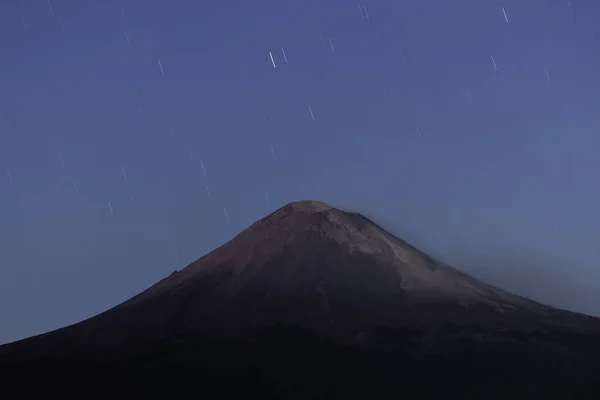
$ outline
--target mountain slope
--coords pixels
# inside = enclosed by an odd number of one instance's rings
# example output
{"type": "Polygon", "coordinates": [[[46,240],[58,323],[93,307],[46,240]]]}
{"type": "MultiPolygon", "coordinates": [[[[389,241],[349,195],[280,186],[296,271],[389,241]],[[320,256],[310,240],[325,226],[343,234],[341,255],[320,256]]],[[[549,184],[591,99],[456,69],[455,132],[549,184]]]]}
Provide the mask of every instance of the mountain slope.
{"type": "MultiPolygon", "coordinates": [[[[131,369],[120,370],[121,376],[146,368],[140,359],[151,360],[151,365],[171,362],[165,374],[184,366],[202,361],[210,371],[215,363],[231,360],[227,365],[248,365],[247,375],[267,358],[270,366],[281,353],[300,359],[309,354],[335,364],[346,357],[349,365],[364,357],[377,360],[361,365],[367,375],[380,368],[392,370],[408,363],[441,377],[445,372],[463,370],[455,363],[473,357],[463,372],[510,364],[532,358],[570,366],[573,379],[564,387],[592,385],[587,370],[598,359],[600,324],[598,319],[549,307],[487,285],[431,258],[358,214],[344,212],[320,202],[303,201],[289,204],[257,222],[223,246],[122,304],[95,317],[69,327],[0,347],[0,366],[20,365],[18,371],[30,371],[52,360],[60,360],[72,374],[74,364],[93,365],[94,371],[113,371],[127,359],[131,369]],[[218,348],[225,339],[228,343],[217,356],[206,348],[218,348]]],[[[479,390],[462,381],[465,377],[444,384],[464,390],[479,390]]],[[[278,380],[289,379],[269,368],[259,376],[279,376],[278,380]]]]}

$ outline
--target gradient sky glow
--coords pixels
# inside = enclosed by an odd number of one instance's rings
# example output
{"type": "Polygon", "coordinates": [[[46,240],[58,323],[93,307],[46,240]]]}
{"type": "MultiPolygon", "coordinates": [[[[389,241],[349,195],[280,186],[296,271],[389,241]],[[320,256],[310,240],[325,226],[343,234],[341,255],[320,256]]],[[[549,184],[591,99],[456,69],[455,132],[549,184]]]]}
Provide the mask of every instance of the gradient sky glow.
{"type": "Polygon", "coordinates": [[[21,0],[0,3],[0,344],[80,321],[121,302],[220,245],[259,218],[290,201],[311,198],[361,213],[436,257],[500,287],[560,307],[600,315],[600,23],[600,2],[593,0],[373,0],[361,2],[342,0],[171,0],[21,0]]]}

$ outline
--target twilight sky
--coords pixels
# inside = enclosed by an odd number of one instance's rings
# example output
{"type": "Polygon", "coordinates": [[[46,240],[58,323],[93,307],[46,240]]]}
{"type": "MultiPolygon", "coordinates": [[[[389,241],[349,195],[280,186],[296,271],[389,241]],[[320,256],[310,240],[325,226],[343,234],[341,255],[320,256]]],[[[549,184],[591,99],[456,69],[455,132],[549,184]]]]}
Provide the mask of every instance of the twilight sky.
{"type": "Polygon", "coordinates": [[[102,0],[17,0],[0,2],[0,344],[80,321],[121,302],[220,245],[259,218],[290,201],[311,198],[362,213],[436,257],[492,284],[556,306],[600,316],[600,40],[600,2],[593,0],[372,0],[360,2],[345,0],[102,0]]]}

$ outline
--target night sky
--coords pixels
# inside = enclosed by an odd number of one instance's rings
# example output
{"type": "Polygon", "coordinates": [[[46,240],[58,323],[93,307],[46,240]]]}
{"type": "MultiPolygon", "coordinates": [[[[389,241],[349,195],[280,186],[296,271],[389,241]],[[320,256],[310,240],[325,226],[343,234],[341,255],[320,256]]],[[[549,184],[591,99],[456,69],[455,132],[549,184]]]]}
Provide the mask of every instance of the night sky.
{"type": "Polygon", "coordinates": [[[593,0],[367,0],[259,0],[12,0],[0,4],[0,344],[77,322],[114,306],[222,244],[256,220],[292,200],[313,199],[361,213],[439,259],[488,282],[555,306],[600,316],[600,40],[600,2],[593,0]]]}

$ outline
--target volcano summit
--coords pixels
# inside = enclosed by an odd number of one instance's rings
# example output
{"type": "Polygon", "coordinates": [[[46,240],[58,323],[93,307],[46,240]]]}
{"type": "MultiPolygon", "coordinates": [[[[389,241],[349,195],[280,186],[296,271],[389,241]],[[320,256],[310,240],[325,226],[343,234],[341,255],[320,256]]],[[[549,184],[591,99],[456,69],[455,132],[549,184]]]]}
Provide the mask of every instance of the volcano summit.
{"type": "Polygon", "coordinates": [[[264,398],[329,398],[365,396],[372,398],[396,398],[412,389],[423,395],[463,398],[527,398],[552,394],[578,398],[599,395],[600,319],[549,307],[483,283],[447,265],[440,263],[361,216],[314,201],[299,201],[287,205],[252,225],[226,244],[118,306],[78,324],[0,347],[1,374],[12,382],[34,376],[45,384],[31,388],[86,396],[163,394],[176,397],[214,389],[213,396],[255,394],[264,398]]]}

